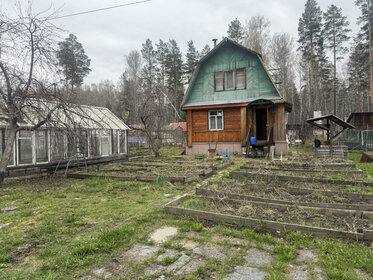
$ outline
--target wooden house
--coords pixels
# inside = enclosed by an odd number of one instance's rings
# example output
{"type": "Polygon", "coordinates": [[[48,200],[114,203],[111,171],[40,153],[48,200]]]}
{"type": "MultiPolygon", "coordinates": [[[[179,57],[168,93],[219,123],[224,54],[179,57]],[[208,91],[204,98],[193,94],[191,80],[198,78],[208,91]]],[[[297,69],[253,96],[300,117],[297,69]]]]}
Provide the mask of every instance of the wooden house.
{"type": "Polygon", "coordinates": [[[291,104],[284,101],[264,65],[261,55],[229,39],[225,38],[200,60],[194,73],[188,88],[181,107],[187,114],[187,128],[188,132],[187,143],[187,154],[207,154],[209,150],[228,150],[232,153],[240,153],[246,150],[250,137],[256,137],[256,143],[263,146],[274,145],[276,154],[286,154],[288,149],[286,138],[285,119],[285,111],[291,112],[291,104]]]}

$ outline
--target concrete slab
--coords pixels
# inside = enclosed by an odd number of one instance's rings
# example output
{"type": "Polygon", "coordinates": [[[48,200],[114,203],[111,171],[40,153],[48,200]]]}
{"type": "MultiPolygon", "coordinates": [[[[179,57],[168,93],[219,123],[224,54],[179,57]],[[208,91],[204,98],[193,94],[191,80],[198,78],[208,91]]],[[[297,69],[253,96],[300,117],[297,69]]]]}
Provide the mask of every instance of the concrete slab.
{"type": "Polygon", "coordinates": [[[157,273],[161,273],[165,268],[163,266],[159,265],[154,265],[152,266],[146,267],[144,271],[144,275],[150,276],[155,274],[157,273]]]}
{"type": "Polygon", "coordinates": [[[178,228],[169,226],[167,226],[156,230],[150,235],[149,239],[159,245],[159,244],[163,244],[161,243],[168,241],[174,236],[178,233],[178,228]]]}
{"type": "Polygon", "coordinates": [[[200,255],[202,255],[209,258],[213,258],[221,260],[227,257],[225,253],[223,253],[223,249],[217,245],[207,244],[208,245],[203,245],[195,248],[194,250],[193,248],[193,253],[200,255]]]}
{"type": "Polygon", "coordinates": [[[168,249],[165,251],[166,252],[162,254],[157,257],[157,262],[162,262],[164,258],[169,257],[174,257],[178,255],[180,253],[177,251],[172,249],[168,249]]]}
{"type": "Polygon", "coordinates": [[[315,250],[307,249],[302,249],[297,252],[296,262],[317,262],[318,260],[318,255],[316,251],[315,250]]]}
{"type": "Polygon", "coordinates": [[[207,263],[202,260],[191,260],[191,261],[179,269],[175,274],[176,275],[188,275],[192,274],[197,271],[200,266],[204,266],[207,263]]]}
{"type": "Polygon", "coordinates": [[[308,280],[310,279],[309,274],[305,265],[295,265],[291,270],[289,274],[289,280],[308,280]]]}
{"type": "Polygon", "coordinates": [[[230,274],[225,277],[224,280],[264,280],[267,274],[266,272],[257,268],[248,267],[240,266],[236,266],[233,273],[230,274]]]}
{"type": "Polygon", "coordinates": [[[131,262],[140,263],[153,256],[157,253],[160,248],[159,246],[154,246],[141,244],[137,244],[129,250],[123,253],[116,257],[119,261],[123,260],[131,262]]]}
{"type": "Polygon", "coordinates": [[[170,265],[167,269],[168,272],[177,271],[183,267],[185,265],[191,261],[191,257],[187,256],[188,255],[183,254],[179,259],[170,265]]]}
{"type": "Polygon", "coordinates": [[[273,261],[273,258],[268,252],[254,248],[252,248],[248,250],[246,255],[244,258],[245,262],[250,265],[257,266],[270,266],[272,261],[273,261]]]}

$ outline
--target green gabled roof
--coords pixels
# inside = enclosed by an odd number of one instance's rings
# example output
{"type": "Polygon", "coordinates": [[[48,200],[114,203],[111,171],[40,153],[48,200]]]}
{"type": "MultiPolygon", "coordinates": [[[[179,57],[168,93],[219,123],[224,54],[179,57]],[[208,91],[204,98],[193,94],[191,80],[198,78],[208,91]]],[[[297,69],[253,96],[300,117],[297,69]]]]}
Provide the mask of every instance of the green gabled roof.
{"type": "Polygon", "coordinates": [[[245,47],[225,37],[219,44],[200,60],[193,75],[182,104],[182,108],[198,106],[233,104],[251,102],[260,99],[281,100],[282,98],[279,92],[265,68],[260,54],[245,47]],[[215,92],[214,85],[214,72],[230,70],[239,68],[246,68],[246,89],[215,92]]]}

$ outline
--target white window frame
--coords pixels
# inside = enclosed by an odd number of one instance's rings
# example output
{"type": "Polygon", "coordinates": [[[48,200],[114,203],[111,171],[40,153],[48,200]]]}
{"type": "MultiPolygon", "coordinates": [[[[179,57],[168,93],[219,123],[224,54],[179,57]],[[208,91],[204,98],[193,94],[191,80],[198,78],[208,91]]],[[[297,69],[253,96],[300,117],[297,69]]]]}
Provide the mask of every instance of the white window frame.
{"type": "Polygon", "coordinates": [[[223,131],[224,129],[224,113],[222,109],[215,109],[213,110],[209,110],[208,113],[208,125],[209,131],[223,131]],[[222,121],[222,127],[221,129],[217,128],[217,121],[218,117],[221,117],[222,121]],[[215,122],[216,128],[211,128],[211,121],[210,123],[211,117],[215,117],[215,122]],[[211,115],[211,112],[215,112],[216,110],[216,115],[211,115]],[[219,112],[221,112],[221,115],[219,115],[219,112]]]}
{"type": "Polygon", "coordinates": [[[31,135],[30,137],[26,136],[20,136],[20,132],[23,130],[26,130],[27,132],[27,129],[23,129],[18,131],[17,130],[16,139],[16,143],[17,147],[16,152],[16,160],[17,166],[23,166],[34,165],[36,160],[34,145],[35,144],[34,133],[35,132],[31,131],[31,135]],[[19,156],[20,152],[19,141],[21,139],[26,139],[30,138],[31,137],[31,146],[32,158],[30,163],[20,163],[20,159],[19,156]]]}

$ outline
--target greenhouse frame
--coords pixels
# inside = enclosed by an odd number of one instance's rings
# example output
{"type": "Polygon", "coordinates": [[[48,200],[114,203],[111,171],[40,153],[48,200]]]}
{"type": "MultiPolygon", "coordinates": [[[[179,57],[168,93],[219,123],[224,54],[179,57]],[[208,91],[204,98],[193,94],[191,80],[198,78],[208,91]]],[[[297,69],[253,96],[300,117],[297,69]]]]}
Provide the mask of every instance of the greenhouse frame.
{"type": "MultiPolygon", "coordinates": [[[[108,109],[104,107],[71,104],[62,106],[54,111],[51,118],[39,128],[35,130],[32,129],[38,119],[46,114],[54,106],[58,106],[58,102],[48,101],[33,100],[28,108],[29,112],[26,113],[28,121],[23,123],[19,123],[20,130],[16,133],[16,137],[8,169],[13,169],[19,167],[42,166],[59,164],[74,161],[93,161],[105,158],[107,160],[113,159],[127,158],[128,152],[128,133],[129,127],[108,109]]],[[[0,130],[0,158],[5,148],[6,121],[2,122],[0,130]]]]}

